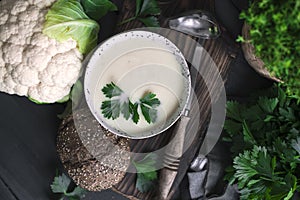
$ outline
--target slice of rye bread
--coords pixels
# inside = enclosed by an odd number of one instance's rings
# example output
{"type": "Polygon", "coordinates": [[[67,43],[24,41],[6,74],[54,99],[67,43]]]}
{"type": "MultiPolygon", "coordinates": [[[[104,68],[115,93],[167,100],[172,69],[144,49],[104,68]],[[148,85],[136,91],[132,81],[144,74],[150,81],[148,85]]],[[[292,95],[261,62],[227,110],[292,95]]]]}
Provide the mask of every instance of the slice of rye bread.
{"type": "Polygon", "coordinates": [[[130,152],[129,141],[128,139],[119,137],[114,134],[109,132],[102,127],[92,115],[87,107],[73,112],[73,114],[63,120],[58,132],[57,143],[57,150],[63,165],[74,182],[81,187],[90,191],[98,191],[110,188],[121,181],[125,174],[130,162],[130,152]]]}

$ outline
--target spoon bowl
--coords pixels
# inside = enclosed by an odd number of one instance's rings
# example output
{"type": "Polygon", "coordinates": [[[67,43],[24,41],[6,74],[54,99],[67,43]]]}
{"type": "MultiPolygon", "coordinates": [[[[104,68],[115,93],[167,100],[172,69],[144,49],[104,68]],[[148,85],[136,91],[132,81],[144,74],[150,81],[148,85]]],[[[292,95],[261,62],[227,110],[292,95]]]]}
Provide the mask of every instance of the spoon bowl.
{"type": "Polygon", "coordinates": [[[191,35],[199,38],[208,39],[218,38],[221,33],[220,28],[217,23],[215,19],[210,13],[200,10],[194,10],[192,11],[186,12],[180,15],[170,19],[168,24],[171,29],[191,35]]]}

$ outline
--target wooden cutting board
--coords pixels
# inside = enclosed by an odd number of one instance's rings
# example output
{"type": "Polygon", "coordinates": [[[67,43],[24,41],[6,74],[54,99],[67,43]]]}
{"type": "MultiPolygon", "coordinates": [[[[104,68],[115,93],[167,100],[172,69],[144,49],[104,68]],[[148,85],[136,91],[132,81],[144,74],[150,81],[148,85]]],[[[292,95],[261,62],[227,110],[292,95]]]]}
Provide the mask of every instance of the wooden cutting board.
{"type": "MultiPolygon", "coordinates": [[[[190,147],[183,155],[180,161],[177,175],[171,190],[170,196],[173,196],[186,173],[190,163],[193,159],[198,151],[204,138],[210,117],[211,100],[209,97],[208,90],[204,81],[200,76],[198,76],[195,90],[199,104],[199,108],[192,107],[191,112],[191,123],[193,123],[193,113],[200,112],[199,128],[195,139],[190,147]]],[[[210,55],[213,60],[216,64],[225,83],[228,73],[229,65],[236,55],[238,47],[222,26],[222,33],[220,37],[213,40],[199,40],[199,41],[210,55]]],[[[159,18],[161,26],[167,28],[167,24],[168,18],[189,10],[199,9],[208,11],[214,14],[214,0],[157,0],[162,11],[159,18]]],[[[136,174],[131,173],[127,173],[122,181],[112,189],[131,199],[154,199],[157,194],[157,188],[147,193],[141,193],[135,188],[136,178],[136,174]]],[[[131,141],[131,150],[135,152],[147,153],[160,148],[167,144],[172,136],[172,127],[158,136],[147,139],[131,141]]],[[[135,12],[135,0],[124,0],[123,6],[118,21],[120,22],[133,16],[135,12]]],[[[115,33],[118,33],[136,28],[144,27],[139,21],[134,21],[116,27],[115,33]]],[[[178,47],[189,60],[193,55],[195,46],[190,43],[185,43],[184,46],[178,47]]],[[[180,38],[171,36],[168,38],[172,41],[180,40],[180,38]]]]}

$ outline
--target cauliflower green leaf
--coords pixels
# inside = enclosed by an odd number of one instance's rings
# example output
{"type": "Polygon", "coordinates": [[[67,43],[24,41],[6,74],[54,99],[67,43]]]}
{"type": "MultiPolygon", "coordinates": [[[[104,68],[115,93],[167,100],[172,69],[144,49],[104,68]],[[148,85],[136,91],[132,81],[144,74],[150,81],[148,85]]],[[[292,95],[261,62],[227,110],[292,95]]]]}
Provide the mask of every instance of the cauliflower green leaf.
{"type": "Polygon", "coordinates": [[[43,33],[50,37],[62,42],[71,38],[77,42],[78,48],[81,53],[86,54],[94,48],[97,44],[98,37],[98,33],[100,28],[98,23],[90,18],[86,15],[82,6],[81,5],[79,0],[59,0],[53,4],[46,15],[46,18],[43,30],[43,33]]]}

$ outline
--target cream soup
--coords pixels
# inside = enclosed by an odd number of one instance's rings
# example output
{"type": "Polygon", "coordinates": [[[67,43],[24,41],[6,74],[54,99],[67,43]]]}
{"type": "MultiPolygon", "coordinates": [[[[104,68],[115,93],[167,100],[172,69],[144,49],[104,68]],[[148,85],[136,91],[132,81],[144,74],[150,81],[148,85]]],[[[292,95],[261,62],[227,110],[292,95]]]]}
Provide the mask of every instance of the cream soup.
{"type": "Polygon", "coordinates": [[[158,129],[159,127],[163,127],[167,120],[175,114],[184,99],[183,94],[187,94],[187,79],[183,74],[182,66],[172,51],[167,48],[165,44],[151,41],[145,38],[132,38],[128,40],[121,41],[101,53],[100,59],[96,62],[101,71],[99,74],[93,97],[93,105],[96,112],[102,115],[101,120],[110,126],[133,137],[138,137],[140,133],[158,129]],[[101,112],[101,105],[103,101],[108,100],[101,91],[104,86],[112,81],[127,94],[132,102],[136,102],[147,93],[151,92],[156,94],[161,103],[157,108],[157,120],[153,123],[147,123],[142,114],[140,108],[138,110],[140,117],[140,121],[136,124],[131,120],[126,120],[120,113],[120,117],[114,120],[105,118],[101,112]]]}

